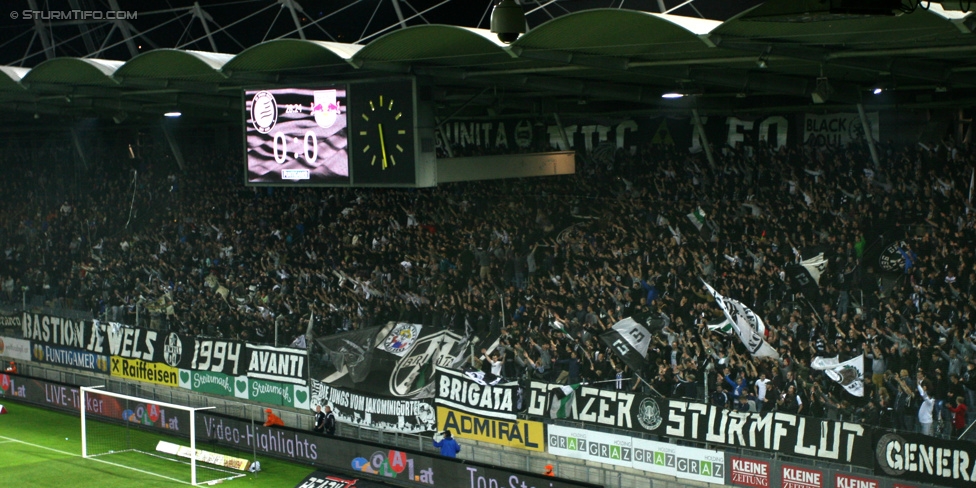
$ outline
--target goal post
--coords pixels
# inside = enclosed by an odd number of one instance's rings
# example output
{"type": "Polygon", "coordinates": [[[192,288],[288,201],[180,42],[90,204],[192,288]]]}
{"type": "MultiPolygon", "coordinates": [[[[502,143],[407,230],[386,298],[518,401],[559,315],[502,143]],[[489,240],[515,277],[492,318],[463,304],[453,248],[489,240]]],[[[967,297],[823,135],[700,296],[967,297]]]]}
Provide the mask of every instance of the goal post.
{"type": "Polygon", "coordinates": [[[80,388],[82,456],[150,474],[175,481],[196,485],[200,483],[213,483],[245,475],[243,471],[233,471],[221,465],[209,464],[224,456],[199,450],[197,444],[196,422],[197,412],[215,407],[194,408],[106,391],[100,386],[80,388]],[[188,441],[188,449],[179,446],[188,441]],[[185,471],[189,464],[189,477],[185,471]]]}

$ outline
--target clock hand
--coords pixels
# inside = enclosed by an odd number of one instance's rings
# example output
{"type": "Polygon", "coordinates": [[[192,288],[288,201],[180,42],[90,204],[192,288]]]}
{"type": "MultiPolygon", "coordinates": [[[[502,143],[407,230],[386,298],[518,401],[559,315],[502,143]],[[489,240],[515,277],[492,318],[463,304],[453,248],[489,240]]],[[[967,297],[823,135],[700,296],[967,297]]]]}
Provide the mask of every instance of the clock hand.
{"type": "Polygon", "coordinates": [[[387,169],[387,153],[385,149],[384,133],[382,123],[378,124],[378,130],[380,139],[382,158],[382,168],[383,170],[387,169]]]}

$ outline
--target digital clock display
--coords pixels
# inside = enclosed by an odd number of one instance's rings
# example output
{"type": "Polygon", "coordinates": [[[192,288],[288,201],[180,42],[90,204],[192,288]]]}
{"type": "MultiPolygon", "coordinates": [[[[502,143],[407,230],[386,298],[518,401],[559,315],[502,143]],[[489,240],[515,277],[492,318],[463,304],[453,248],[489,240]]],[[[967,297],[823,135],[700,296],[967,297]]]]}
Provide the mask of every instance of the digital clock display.
{"type": "Polygon", "coordinates": [[[289,88],[245,91],[245,136],[248,184],[267,185],[316,185],[346,185],[350,184],[347,128],[346,87],[332,86],[319,89],[289,88]]]}

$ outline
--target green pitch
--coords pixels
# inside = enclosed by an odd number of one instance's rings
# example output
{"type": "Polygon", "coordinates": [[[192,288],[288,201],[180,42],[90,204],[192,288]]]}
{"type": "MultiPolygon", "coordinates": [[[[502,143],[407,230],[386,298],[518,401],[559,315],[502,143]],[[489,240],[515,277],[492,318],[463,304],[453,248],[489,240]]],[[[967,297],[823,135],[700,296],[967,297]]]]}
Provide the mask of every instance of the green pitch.
{"type": "MultiPolygon", "coordinates": [[[[116,454],[89,459],[81,458],[80,420],[77,416],[19,404],[4,404],[9,414],[0,415],[0,486],[20,488],[58,486],[70,486],[78,488],[125,488],[137,486],[141,488],[188,486],[190,471],[188,465],[156,459],[150,456],[132,453],[116,454]]],[[[223,487],[295,487],[307,474],[314,471],[314,467],[271,459],[261,459],[262,472],[222,482],[223,487]]],[[[149,438],[187,445],[187,440],[139,432],[149,438]]],[[[250,459],[251,454],[220,449],[222,453],[250,459]]],[[[198,477],[204,480],[206,475],[201,471],[202,463],[198,468],[198,477]]],[[[212,450],[209,445],[198,448],[212,450]]]]}

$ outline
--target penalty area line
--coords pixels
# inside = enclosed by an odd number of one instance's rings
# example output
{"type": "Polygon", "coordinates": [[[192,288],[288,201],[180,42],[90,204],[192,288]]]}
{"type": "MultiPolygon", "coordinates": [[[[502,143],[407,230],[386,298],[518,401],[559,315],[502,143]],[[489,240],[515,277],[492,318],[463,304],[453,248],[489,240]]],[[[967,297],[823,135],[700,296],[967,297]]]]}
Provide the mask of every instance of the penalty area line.
{"type": "MultiPolygon", "coordinates": [[[[191,485],[191,483],[181,480],[156,473],[99,459],[91,457],[87,459],[94,461],[122,468],[157,477],[183,484],[191,485]]],[[[47,450],[74,457],[83,457],[79,454],[31,443],[17,439],[11,438],[4,436],[0,436],[0,439],[4,439],[7,442],[12,442],[22,444],[33,447],[47,450]]]]}

